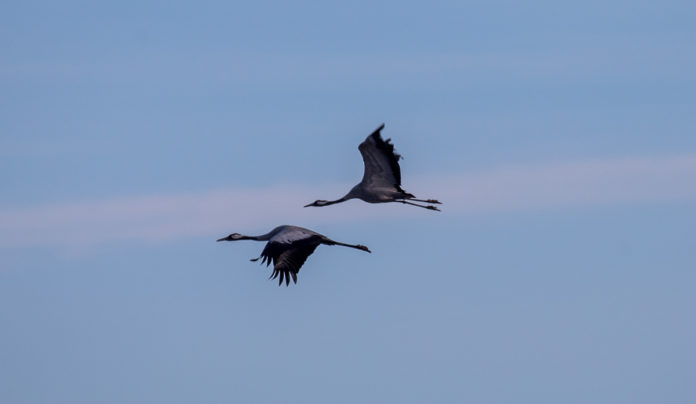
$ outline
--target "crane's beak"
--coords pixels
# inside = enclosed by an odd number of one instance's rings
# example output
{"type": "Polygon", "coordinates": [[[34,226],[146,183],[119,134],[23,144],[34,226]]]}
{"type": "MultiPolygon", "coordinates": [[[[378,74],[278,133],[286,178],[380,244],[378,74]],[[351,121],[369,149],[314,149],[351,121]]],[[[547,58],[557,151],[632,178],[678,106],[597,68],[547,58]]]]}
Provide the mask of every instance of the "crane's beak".
{"type": "Polygon", "coordinates": [[[215,241],[219,242],[222,241],[227,241],[229,239],[229,235],[228,237],[221,238],[215,241]]]}
{"type": "Polygon", "coordinates": [[[303,206],[306,208],[307,207],[313,206],[313,203],[311,203],[303,206]]]}

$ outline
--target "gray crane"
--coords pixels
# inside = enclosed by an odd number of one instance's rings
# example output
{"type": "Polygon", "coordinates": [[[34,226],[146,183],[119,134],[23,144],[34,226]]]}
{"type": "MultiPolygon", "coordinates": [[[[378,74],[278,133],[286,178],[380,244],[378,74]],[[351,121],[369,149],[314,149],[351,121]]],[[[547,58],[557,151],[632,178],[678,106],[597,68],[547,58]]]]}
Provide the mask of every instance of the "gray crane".
{"type": "Polygon", "coordinates": [[[265,234],[258,236],[248,236],[235,233],[216,241],[228,241],[245,240],[268,241],[260,256],[250,261],[255,262],[262,258],[261,262],[268,266],[273,262],[274,266],[273,271],[269,279],[279,278],[279,286],[285,281],[287,287],[292,276],[293,283],[297,283],[297,274],[306,260],[320,244],[331,245],[338,245],[357,249],[371,253],[365,245],[356,245],[343,243],[332,240],[321,234],[305,228],[289,225],[283,225],[277,227],[265,234]]]}
{"type": "Polygon", "coordinates": [[[397,202],[420,207],[432,210],[439,211],[437,207],[430,205],[424,205],[413,203],[413,201],[431,204],[440,204],[441,202],[433,199],[421,200],[401,188],[401,174],[398,160],[402,157],[394,151],[394,145],[390,143],[391,139],[383,140],[380,132],[386,125],[382,124],[358,146],[364,162],[364,175],[362,181],[351,189],[346,195],[339,199],[331,201],[323,200],[317,200],[304,207],[315,206],[320,207],[334,204],[356,198],[371,203],[397,202]]]}

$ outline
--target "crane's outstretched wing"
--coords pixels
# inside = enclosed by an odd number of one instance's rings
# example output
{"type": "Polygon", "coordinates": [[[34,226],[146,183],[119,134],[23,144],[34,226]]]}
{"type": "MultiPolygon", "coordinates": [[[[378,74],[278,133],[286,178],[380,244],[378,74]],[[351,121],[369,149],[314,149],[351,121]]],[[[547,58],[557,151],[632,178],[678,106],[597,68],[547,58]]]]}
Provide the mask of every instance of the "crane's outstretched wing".
{"type": "Polygon", "coordinates": [[[362,156],[364,163],[364,174],[362,182],[365,186],[372,187],[395,187],[398,191],[405,192],[401,188],[401,175],[400,168],[398,160],[402,157],[394,151],[394,145],[390,143],[391,139],[383,140],[381,136],[380,132],[384,127],[384,123],[370,135],[359,146],[359,150],[362,156]]]}
{"type": "Polygon", "coordinates": [[[279,286],[285,281],[286,285],[289,285],[291,276],[294,283],[297,283],[297,274],[309,255],[311,255],[320,243],[322,237],[314,232],[310,233],[303,230],[305,229],[297,229],[279,234],[271,238],[261,253],[262,263],[266,263],[267,267],[272,262],[275,266],[269,279],[275,279],[279,277],[279,286]]]}

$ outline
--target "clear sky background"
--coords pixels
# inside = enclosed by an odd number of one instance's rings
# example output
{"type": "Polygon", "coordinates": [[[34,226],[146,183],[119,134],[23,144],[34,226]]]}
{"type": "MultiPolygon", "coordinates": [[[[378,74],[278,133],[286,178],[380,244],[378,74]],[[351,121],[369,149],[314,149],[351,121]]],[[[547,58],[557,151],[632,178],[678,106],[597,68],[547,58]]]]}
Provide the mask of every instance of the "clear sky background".
{"type": "Polygon", "coordinates": [[[0,7],[0,403],[594,403],[696,403],[696,49],[696,4],[685,1],[487,1],[285,2],[4,2],[0,7]],[[402,156],[403,188],[421,197],[441,199],[442,213],[397,204],[373,205],[355,201],[324,208],[301,208],[312,200],[339,198],[363,177],[358,145],[381,122],[402,156]],[[247,260],[260,254],[262,242],[215,243],[229,233],[261,234],[280,224],[304,225],[340,241],[369,245],[373,254],[337,247],[320,246],[299,272],[299,284],[286,288],[266,279],[271,271],[247,260]]]}

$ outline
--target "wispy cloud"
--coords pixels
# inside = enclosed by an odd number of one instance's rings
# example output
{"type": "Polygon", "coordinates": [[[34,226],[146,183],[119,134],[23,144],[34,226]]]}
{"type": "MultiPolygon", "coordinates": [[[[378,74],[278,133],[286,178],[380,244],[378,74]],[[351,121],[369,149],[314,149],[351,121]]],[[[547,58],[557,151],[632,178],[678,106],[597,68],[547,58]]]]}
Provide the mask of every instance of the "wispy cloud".
{"type": "MultiPolygon", "coordinates": [[[[327,184],[320,186],[302,186],[280,185],[263,189],[223,189],[197,193],[129,197],[0,210],[0,247],[20,247],[43,245],[72,247],[118,240],[156,241],[205,235],[216,237],[232,231],[254,231],[284,223],[310,226],[314,224],[364,220],[379,217],[386,220],[414,215],[437,214],[412,207],[397,205],[369,205],[355,200],[328,208],[301,208],[314,199],[340,197],[352,184],[327,184]]],[[[405,188],[423,197],[436,197],[444,202],[442,215],[462,215],[531,210],[573,208],[596,205],[625,204],[684,200],[696,201],[696,153],[669,157],[607,159],[555,164],[510,166],[479,172],[407,179],[405,188]]]]}

